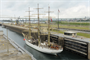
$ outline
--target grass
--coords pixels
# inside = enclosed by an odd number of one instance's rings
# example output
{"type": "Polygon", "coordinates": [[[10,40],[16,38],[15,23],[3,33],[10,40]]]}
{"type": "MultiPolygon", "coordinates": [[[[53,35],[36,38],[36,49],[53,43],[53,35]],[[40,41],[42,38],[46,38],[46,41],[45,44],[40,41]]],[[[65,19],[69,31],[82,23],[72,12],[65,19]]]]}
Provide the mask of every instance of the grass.
{"type": "MultiPolygon", "coordinates": [[[[88,30],[90,30],[88,25],[88,27],[84,26],[86,27],[83,26],[79,27],[81,26],[76,26],[68,25],[70,26],[66,25],[59,25],[59,28],[64,28],[75,29],[88,30]]],[[[51,24],[51,28],[57,28],[57,24],[51,24]]],[[[47,27],[49,25],[45,24],[41,24],[39,25],[47,27]]],[[[36,24],[30,24],[33,26],[39,26],[36,24]]]]}
{"type": "Polygon", "coordinates": [[[56,30],[51,30],[51,32],[61,33],[64,34],[64,31],[56,30]]]}
{"type": "Polygon", "coordinates": [[[87,27],[81,26],[83,27],[77,26],[67,26],[63,25],[61,26],[60,27],[60,28],[64,28],[75,29],[86,30],[90,30],[89,27],[87,27]]]}
{"type": "MultiPolygon", "coordinates": [[[[77,33],[78,36],[82,36],[88,38],[90,38],[90,34],[84,33],[77,33]]],[[[53,32],[64,34],[64,31],[56,30],[50,30],[53,32]]]]}
{"type": "MultiPolygon", "coordinates": [[[[89,22],[59,22],[59,24],[66,25],[78,25],[81,26],[79,25],[85,26],[89,26],[90,24],[89,22]]],[[[58,22],[55,23],[58,24],[58,22]]]]}
{"type": "Polygon", "coordinates": [[[90,34],[84,33],[77,33],[77,35],[87,37],[85,38],[90,38],[90,34]]]}

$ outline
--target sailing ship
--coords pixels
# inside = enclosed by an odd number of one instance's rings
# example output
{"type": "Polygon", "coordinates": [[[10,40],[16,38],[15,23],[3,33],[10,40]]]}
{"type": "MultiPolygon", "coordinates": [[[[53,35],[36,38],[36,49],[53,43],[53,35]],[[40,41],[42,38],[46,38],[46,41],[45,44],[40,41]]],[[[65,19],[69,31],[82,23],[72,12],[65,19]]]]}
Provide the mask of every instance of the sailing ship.
{"type": "MultiPolygon", "coordinates": [[[[37,50],[38,51],[49,54],[56,55],[64,50],[63,49],[60,45],[59,45],[52,42],[50,42],[50,21],[49,16],[48,19],[48,42],[47,40],[43,42],[41,42],[40,35],[41,34],[40,31],[39,16],[39,12],[38,14],[38,39],[33,39],[35,38],[31,36],[31,30],[30,26],[31,28],[30,19],[30,15],[29,18],[29,35],[24,35],[26,34],[22,33],[25,39],[26,44],[31,47],[37,50]]],[[[38,6],[38,12],[39,10],[39,4],[38,6]]],[[[48,16],[50,15],[48,11],[48,16]]],[[[48,6],[48,10],[50,9],[48,6]]]]}

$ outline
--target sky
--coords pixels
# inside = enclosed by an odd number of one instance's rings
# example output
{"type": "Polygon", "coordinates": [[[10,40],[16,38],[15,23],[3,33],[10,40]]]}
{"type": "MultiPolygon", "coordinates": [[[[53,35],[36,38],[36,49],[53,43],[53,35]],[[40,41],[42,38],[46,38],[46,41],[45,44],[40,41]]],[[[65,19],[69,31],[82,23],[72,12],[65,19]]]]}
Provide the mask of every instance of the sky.
{"type": "MultiPolygon", "coordinates": [[[[39,4],[39,7],[44,9],[40,9],[39,12],[39,13],[43,15],[40,15],[40,18],[47,18],[48,14],[45,12],[48,11],[48,6],[50,6],[50,10],[54,12],[50,13],[50,16],[53,18],[58,18],[58,8],[60,12],[59,13],[59,18],[85,18],[85,16],[88,17],[90,17],[90,0],[0,0],[0,17],[20,17],[18,16],[23,17],[27,18],[25,17],[27,16],[28,18],[28,12],[25,12],[29,10],[29,8],[29,6],[31,11],[33,11],[29,13],[32,14],[30,15],[37,14],[37,9],[34,8],[37,8],[37,4],[39,4]]],[[[4,18],[0,18],[1,19],[6,19],[4,18]]],[[[34,16],[37,17],[37,15],[34,16]]]]}

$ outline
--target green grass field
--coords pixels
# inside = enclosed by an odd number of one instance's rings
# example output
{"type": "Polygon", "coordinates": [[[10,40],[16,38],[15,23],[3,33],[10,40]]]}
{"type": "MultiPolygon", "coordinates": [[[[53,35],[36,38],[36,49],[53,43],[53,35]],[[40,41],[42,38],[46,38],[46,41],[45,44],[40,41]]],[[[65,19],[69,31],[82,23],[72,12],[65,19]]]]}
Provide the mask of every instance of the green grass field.
{"type": "MultiPolygon", "coordinates": [[[[78,36],[82,36],[88,38],[90,38],[90,34],[84,33],[77,33],[78,36]]],[[[54,30],[50,30],[53,32],[64,34],[64,31],[54,30]]]]}
{"type": "MultiPolygon", "coordinates": [[[[59,24],[66,25],[72,25],[81,26],[79,25],[85,26],[89,26],[90,24],[90,22],[59,22],[59,24]]],[[[58,22],[55,23],[58,24],[58,22]]]]}
{"type": "Polygon", "coordinates": [[[85,38],[90,38],[90,34],[84,33],[77,33],[77,35],[87,37],[85,38]]]}
{"type": "MultiPolygon", "coordinates": [[[[86,30],[90,30],[90,27],[88,26],[76,26],[68,25],[70,26],[66,25],[60,25],[59,24],[59,28],[64,28],[75,29],[86,30]]],[[[58,26],[57,24],[51,24],[51,26],[50,24],[51,28],[57,28],[58,26]]],[[[40,24],[40,26],[44,26],[47,27],[49,25],[47,24],[40,24]]],[[[39,26],[36,24],[30,24],[33,26],[39,26]]]]}

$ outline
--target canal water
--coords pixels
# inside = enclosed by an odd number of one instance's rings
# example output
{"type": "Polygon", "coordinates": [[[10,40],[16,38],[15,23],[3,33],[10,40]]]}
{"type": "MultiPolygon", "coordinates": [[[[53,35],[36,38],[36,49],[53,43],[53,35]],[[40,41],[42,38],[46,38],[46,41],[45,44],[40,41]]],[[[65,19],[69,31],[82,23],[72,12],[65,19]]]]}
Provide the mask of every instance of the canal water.
{"type": "MultiPolygon", "coordinates": [[[[22,35],[10,30],[8,30],[8,36],[15,41],[25,49],[31,53],[37,60],[89,60],[87,59],[86,58],[79,55],[71,52],[69,51],[64,50],[64,51],[58,54],[58,56],[51,55],[42,53],[36,50],[35,50],[32,48],[26,45],[24,40],[23,39],[24,37],[22,35]]],[[[0,25],[0,30],[3,30],[5,35],[7,34],[7,29],[6,28],[2,28],[0,25]]]]}

